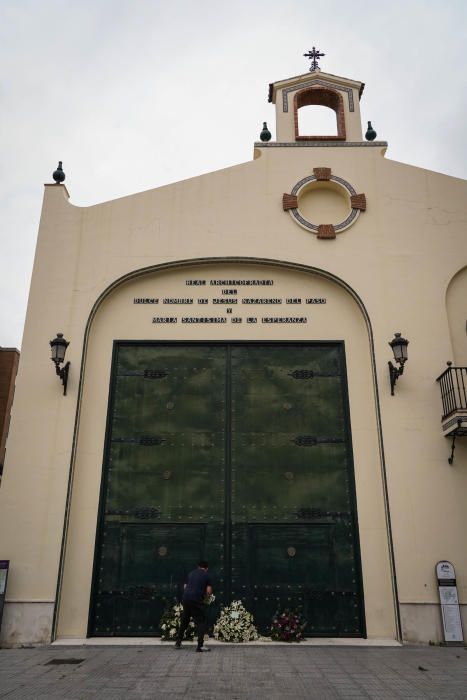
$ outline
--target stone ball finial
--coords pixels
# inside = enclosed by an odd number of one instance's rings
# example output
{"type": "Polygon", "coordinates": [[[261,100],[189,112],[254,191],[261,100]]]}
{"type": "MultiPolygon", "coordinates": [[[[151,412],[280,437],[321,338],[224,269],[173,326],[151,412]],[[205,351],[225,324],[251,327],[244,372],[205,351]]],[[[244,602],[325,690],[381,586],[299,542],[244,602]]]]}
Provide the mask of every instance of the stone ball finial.
{"type": "Polygon", "coordinates": [[[368,127],[366,132],[365,137],[367,141],[372,141],[376,138],[377,134],[377,133],[373,128],[371,122],[372,121],[368,121],[368,127]]]}
{"type": "Polygon", "coordinates": [[[53,178],[56,183],[56,184],[60,184],[64,182],[65,178],[65,174],[62,168],[62,161],[59,161],[57,169],[53,172],[53,178]]]}
{"type": "Polygon", "coordinates": [[[260,140],[264,142],[269,142],[272,136],[271,133],[268,129],[267,126],[267,122],[263,122],[263,128],[260,134],[260,140]]]}

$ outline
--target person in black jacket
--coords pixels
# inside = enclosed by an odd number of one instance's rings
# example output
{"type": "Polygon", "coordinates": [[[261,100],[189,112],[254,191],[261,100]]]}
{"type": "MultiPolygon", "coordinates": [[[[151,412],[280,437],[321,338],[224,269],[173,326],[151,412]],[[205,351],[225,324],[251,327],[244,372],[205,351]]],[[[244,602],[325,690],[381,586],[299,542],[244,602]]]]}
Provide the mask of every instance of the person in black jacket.
{"type": "Polygon", "coordinates": [[[196,652],[211,651],[208,649],[203,649],[204,639],[207,625],[206,616],[206,606],[204,603],[204,598],[212,594],[212,589],[211,580],[208,574],[208,563],[203,560],[198,563],[198,567],[189,574],[184,589],[182,600],[183,610],[180,627],[175,645],[175,649],[180,649],[185,632],[192,618],[196,626],[198,642],[196,652]]]}

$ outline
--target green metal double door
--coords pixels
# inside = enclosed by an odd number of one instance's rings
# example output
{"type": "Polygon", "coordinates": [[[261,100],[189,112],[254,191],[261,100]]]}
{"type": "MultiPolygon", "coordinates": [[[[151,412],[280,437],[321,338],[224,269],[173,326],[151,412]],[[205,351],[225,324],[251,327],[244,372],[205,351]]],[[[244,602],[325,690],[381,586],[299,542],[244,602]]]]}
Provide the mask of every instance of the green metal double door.
{"type": "Polygon", "coordinates": [[[148,636],[158,634],[158,623],[165,607],[181,594],[185,577],[201,557],[208,559],[217,601],[209,611],[213,622],[222,604],[241,598],[264,634],[277,608],[300,606],[307,621],[306,633],[311,636],[361,636],[365,634],[351,444],[348,414],[344,349],[342,343],[277,343],[149,344],[115,343],[89,627],[90,636],[148,636]]]}

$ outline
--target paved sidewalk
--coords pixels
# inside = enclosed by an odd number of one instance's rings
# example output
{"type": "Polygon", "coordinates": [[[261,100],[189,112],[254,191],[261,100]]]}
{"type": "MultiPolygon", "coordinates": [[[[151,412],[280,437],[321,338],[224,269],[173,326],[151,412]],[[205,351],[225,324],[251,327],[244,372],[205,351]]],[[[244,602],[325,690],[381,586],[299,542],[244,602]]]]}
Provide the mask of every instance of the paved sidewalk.
{"type": "Polygon", "coordinates": [[[467,649],[413,646],[381,648],[369,647],[269,646],[213,646],[210,654],[196,654],[193,646],[187,644],[178,652],[171,646],[107,646],[101,647],[79,646],[50,646],[27,649],[0,649],[0,700],[177,700],[184,698],[191,700],[322,700],[371,698],[381,700],[400,698],[407,700],[430,698],[434,700],[467,700],[467,649]],[[63,662],[50,664],[54,659],[63,662]]]}

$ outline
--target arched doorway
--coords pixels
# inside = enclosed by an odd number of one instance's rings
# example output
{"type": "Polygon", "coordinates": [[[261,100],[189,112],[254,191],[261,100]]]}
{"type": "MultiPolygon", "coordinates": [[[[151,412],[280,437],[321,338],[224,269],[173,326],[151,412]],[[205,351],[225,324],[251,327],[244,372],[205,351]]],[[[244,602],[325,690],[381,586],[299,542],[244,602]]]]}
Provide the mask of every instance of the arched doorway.
{"type": "Polygon", "coordinates": [[[310,635],[325,636],[396,636],[397,624],[384,473],[382,462],[371,331],[363,304],[345,283],[320,270],[274,261],[238,258],[179,262],[130,274],[107,289],[93,309],[86,331],[83,356],[56,632],[57,637],[158,635],[158,616],[202,553],[209,558],[220,603],[241,596],[253,610],[263,631],[278,604],[307,605],[310,635]],[[220,302],[228,296],[236,287],[236,304],[220,302]],[[254,421],[247,405],[255,397],[254,421]]]}

